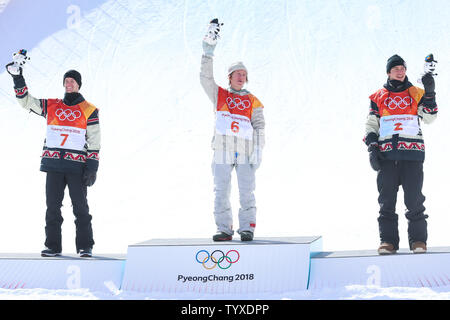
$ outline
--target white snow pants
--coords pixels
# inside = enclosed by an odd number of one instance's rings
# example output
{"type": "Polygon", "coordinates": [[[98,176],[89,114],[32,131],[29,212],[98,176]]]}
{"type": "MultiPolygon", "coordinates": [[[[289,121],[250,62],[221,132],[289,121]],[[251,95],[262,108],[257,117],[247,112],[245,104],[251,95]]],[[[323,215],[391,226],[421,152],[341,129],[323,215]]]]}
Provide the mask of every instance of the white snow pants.
{"type": "Polygon", "coordinates": [[[236,154],[231,154],[232,160],[228,157],[227,161],[217,161],[217,155],[222,152],[216,152],[212,165],[212,171],[214,179],[214,190],[215,194],[214,211],[215,222],[217,226],[217,231],[232,235],[234,234],[232,213],[230,201],[231,181],[231,173],[235,167],[238,183],[240,204],[239,215],[239,228],[236,232],[249,231],[254,232],[256,224],[256,212],[254,191],[255,189],[255,172],[258,166],[249,163],[249,161],[238,161],[240,157],[236,154]]]}

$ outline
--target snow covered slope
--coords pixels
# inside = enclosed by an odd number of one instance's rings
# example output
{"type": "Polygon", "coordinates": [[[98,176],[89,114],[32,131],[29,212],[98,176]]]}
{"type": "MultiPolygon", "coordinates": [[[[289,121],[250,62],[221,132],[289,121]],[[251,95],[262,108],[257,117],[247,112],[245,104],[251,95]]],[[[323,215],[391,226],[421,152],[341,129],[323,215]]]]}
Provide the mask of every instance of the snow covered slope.
{"type": "MultiPolygon", "coordinates": [[[[67,22],[28,48],[32,60],[24,72],[31,95],[44,98],[63,97],[62,76],[70,68],[78,69],[83,77],[82,95],[99,108],[102,131],[102,149],[98,178],[88,195],[93,221],[96,252],[126,252],[127,245],[153,238],[210,237],[214,231],[210,141],[212,136],[214,116],[211,105],[199,83],[201,40],[210,19],[216,17],[224,21],[222,38],[215,51],[215,78],[220,85],[227,86],[226,69],[231,62],[242,59],[249,70],[248,89],[262,101],[265,107],[267,141],[262,164],[257,174],[257,236],[323,235],[325,250],[369,249],[378,245],[376,173],[370,169],[366,149],[362,141],[370,94],[384,84],[386,59],[397,52],[407,61],[409,79],[414,83],[421,73],[424,56],[432,51],[438,61],[436,89],[440,110],[437,122],[423,128],[427,149],[424,190],[429,224],[429,246],[448,246],[449,207],[448,203],[449,153],[446,142],[449,115],[447,105],[449,100],[450,6],[446,0],[346,1],[329,0],[243,1],[183,1],[116,0],[96,2],[99,7],[87,7],[84,1],[70,1],[66,9],[55,12],[46,9],[51,3],[46,1],[38,14],[29,16],[25,23],[36,26],[56,15],[66,16],[67,22]]],[[[39,171],[39,158],[45,133],[45,120],[22,110],[15,101],[11,77],[3,71],[0,75],[0,134],[2,145],[0,195],[0,252],[34,252],[42,249],[44,238],[45,195],[45,174],[39,171]]],[[[63,252],[75,251],[73,217],[68,193],[64,201],[63,252]]],[[[402,214],[404,208],[401,192],[398,199],[402,246],[407,247],[406,220],[402,214]]],[[[232,197],[236,214],[238,207],[237,184],[234,180],[232,197]]],[[[6,30],[1,30],[2,58],[6,49],[6,30]]],[[[0,15],[2,21],[12,5],[12,0],[0,15]]],[[[20,0],[14,10],[25,10],[20,0]]]]}

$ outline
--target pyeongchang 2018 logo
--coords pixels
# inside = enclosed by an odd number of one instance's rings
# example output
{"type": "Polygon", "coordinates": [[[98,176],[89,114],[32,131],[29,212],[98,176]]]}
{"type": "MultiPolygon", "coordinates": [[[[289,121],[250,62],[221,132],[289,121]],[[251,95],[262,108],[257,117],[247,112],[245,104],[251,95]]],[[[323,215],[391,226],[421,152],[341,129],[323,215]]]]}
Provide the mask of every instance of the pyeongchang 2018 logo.
{"type": "MultiPolygon", "coordinates": [[[[226,253],[221,250],[215,250],[211,252],[204,250],[197,251],[194,258],[194,263],[199,264],[207,271],[216,270],[225,270],[229,269],[238,262],[239,262],[241,257],[239,252],[233,249],[226,252],[226,253]]],[[[210,273],[206,274],[203,272],[197,275],[185,275],[179,274],[177,278],[177,282],[185,283],[202,282],[200,283],[220,282],[249,281],[253,281],[255,278],[255,274],[251,273],[240,273],[230,274],[228,271],[223,274],[210,273]]]]}
{"type": "Polygon", "coordinates": [[[240,253],[236,250],[230,250],[226,253],[220,250],[214,250],[211,254],[206,250],[201,250],[196,253],[195,258],[196,262],[202,265],[205,269],[210,270],[214,269],[217,267],[223,270],[228,269],[234,264],[238,262],[240,258],[240,253]]]}

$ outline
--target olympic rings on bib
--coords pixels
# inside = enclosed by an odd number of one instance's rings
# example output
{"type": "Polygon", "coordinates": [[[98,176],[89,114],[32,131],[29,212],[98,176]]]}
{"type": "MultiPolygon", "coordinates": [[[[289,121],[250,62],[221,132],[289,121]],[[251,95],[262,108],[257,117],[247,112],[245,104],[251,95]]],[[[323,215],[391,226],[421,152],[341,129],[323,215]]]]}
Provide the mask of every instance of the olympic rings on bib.
{"type": "Polygon", "coordinates": [[[384,100],[384,103],[389,109],[394,110],[397,108],[402,109],[402,110],[411,105],[412,105],[413,101],[414,100],[410,97],[409,96],[405,97],[395,96],[394,98],[388,97],[388,98],[384,100]]]}
{"type": "Polygon", "coordinates": [[[202,264],[205,269],[210,270],[214,269],[217,265],[221,269],[226,269],[230,268],[232,264],[236,263],[240,258],[240,253],[236,250],[230,250],[225,254],[220,250],[216,250],[209,254],[209,252],[205,250],[199,250],[196,255],[196,261],[201,264],[202,264]],[[208,260],[212,262],[209,266],[207,264],[208,260]],[[233,253],[230,258],[229,254],[233,253]],[[204,258],[201,257],[205,254],[204,258]],[[200,258],[199,260],[199,256],[201,256],[200,258]]]}
{"type": "Polygon", "coordinates": [[[55,111],[55,115],[57,116],[59,120],[64,121],[64,120],[73,121],[81,117],[81,112],[78,110],[76,110],[72,111],[71,109],[67,109],[63,110],[64,109],[60,108],[55,111]]]}
{"type": "Polygon", "coordinates": [[[241,100],[241,99],[237,97],[233,99],[231,97],[227,97],[226,102],[229,108],[232,109],[236,108],[242,111],[249,108],[251,106],[251,102],[248,100],[241,100]]]}

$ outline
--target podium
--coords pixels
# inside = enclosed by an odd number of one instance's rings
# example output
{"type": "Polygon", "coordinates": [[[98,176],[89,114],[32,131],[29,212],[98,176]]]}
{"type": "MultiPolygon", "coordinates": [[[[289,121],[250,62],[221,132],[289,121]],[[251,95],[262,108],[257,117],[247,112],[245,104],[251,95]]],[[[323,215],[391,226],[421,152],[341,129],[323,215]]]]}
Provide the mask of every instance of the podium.
{"type": "Polygon", "coordinates": [[[356,285],[386,287],[429,287],[450,286],[450,247],[436,247],[434,248],[429,248],[426,254],[414,254],[410,251],[406,249],[401,249],[396,254],[390,255],[379,255],[375,250],[328,252],[323,252],[311,258],[311,273],[309,289],[336,288],[342,288],[349,285],[356,285]]]}
{"type": "Polygon", "coordinates": [[[123,272],[125,265],[125,256],[118,255],[114,256],[95,256],[91,258],[80,258],[74,255],[63,255],[59,257],[44,258],[37,254],[0,254],[0,288],[7,289],[33,289],[37,288],[54,289],[74,289],[87,288],[93,291],[102,292],[110,292],[112,288],[120,288],[123,272]]]}
{"type": "Polygon", "coordinates": [[[233,241],[216,242],[205,239],[155,239],[128,246],[127,261],[121,289],[124,291],[173,293],[192,292],[211,294],[237,294],[269,292],[274,293],[307,289],[310,269],[310,258],[322,250],[322,239],[319,235],[314,237],[294,237],[256,238],[251,242],[233,241]]]}
{"type": "Polygon", "coordinates": [[[86,288],[94,292],[104,292],[113,293],[117,290],[145,293],[161,293],[165,296],[177,298],[182,297],[182,293],[193,293],[241,297],[248,293],[281,293],[295,291],[330,289],[340,289],[350,285],[389,287],[426,287],[433,288],[450,285],[450,247],[431,247],[426,254],[414,254],[406,249],[399,250],[397,254],[379,256],[375,250],[323,252],[321,236],[311,237],[291,237],[257,238],[250,242],[234,241],[217,242],[207,239],[155,239],[128,246],[127,255],[95,255],[91,258],[80,258],[74,255],[64,255],[52,258],[44,258],[37,254],[0,254],[0,289],[30,289],[34,288],[55,289],[73,289],[86,288]]]}

